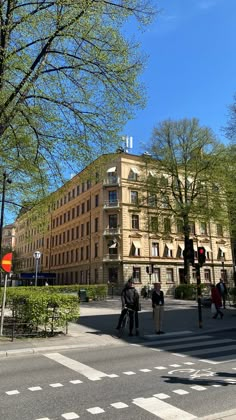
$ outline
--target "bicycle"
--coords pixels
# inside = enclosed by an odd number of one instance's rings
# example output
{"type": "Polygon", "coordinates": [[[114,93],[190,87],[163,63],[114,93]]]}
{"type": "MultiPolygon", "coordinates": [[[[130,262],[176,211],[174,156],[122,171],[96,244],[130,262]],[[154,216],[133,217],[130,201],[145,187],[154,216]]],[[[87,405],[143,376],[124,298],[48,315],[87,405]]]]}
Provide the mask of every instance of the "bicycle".
{"type": "Polygon", "coordinates": [[[123,309],[126,309],[126,312],[122,321],[121,326],[118,333],[118,337],[120,338],[124,335],[125,331],[128,327],[129,326],[130,316],[129,312],[134,312],[134,310],[130,308],[126,307],[123,309]]]}

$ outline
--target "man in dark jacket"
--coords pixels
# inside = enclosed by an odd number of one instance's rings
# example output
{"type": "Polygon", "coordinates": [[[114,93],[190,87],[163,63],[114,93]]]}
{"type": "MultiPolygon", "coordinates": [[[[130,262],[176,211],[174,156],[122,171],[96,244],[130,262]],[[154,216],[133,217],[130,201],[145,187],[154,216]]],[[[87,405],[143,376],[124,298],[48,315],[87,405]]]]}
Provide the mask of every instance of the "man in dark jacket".
{"type": "Polygon", "coordinates": [[[225,284],[223,279],[221,278],[219,282],[219,283],[216,284],[216,286],[219,292],[223,302],[223,307],[225,310],[225,304],[227,293],[227,288],[225,284]]]}
{"type": "Polygon", "coordinates": [[[137,290],[135,289],[132,278],[131,280],[130,278],[121,293],[122,309],[121,315],[120,316],[117,327],[118,331],[121,328],[122,322],[127,311],[127,310],[131,309],[131,311],[129,311],[129,335],[131,336],[133,335],[134,319],[134,314],[135,316],[135,322],[136,334],[138,337],[139,333],[139,321],[138,317],[139,303],[139,294],[137,290]]]}

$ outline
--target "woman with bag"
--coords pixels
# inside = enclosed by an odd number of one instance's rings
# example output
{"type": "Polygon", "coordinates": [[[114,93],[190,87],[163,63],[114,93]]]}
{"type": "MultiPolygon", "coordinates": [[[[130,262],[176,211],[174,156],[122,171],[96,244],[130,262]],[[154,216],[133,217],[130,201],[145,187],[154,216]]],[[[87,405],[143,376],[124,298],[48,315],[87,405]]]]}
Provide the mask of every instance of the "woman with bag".
{"type": "Polygon", "coordinates": [[[211,292],[212,304],[216,305],[215,306],[215,308],[216,312],[214,316],[213,314],[213,319],[216,319],[219,314],[222,320],[224,314],[223,313],[220,309],[222,305],[222,302],[220,294],[217,288],[213,283],[211,286],[211,292]]]}

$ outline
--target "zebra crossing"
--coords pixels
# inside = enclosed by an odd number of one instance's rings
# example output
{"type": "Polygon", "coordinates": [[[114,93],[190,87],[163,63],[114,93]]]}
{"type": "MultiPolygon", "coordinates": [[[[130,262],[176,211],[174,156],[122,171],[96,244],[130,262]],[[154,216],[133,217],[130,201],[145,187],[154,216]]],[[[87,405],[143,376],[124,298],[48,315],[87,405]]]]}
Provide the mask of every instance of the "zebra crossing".
{"type": "Polygon", "coordinates": [[[214,334],[198,335],[187,335],[182,337],[170,336],[166,335],[167,336],[141,344],[157,352],[165,351],[180,357],[187,357],[187,356],[196,358],[203,362],[213,364],[217,364],[236,361],[236,339],[232,338],[216,338],[214,334]]]}

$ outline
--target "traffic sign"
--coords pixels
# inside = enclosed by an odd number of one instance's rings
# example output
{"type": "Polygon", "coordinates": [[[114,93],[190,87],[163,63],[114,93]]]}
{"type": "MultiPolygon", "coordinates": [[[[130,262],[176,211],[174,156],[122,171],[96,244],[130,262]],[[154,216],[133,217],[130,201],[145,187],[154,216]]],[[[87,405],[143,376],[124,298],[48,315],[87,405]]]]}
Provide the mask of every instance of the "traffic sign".
{"type": "Polygon", "coordinates": [[[12,262],[12,255],[14,254],[10,253],[7,253],[9,254],[5,254],[2,259],[2,263],[1,265],[4,270],[5,271],[9,273],[11,272],[12,262]]]}

